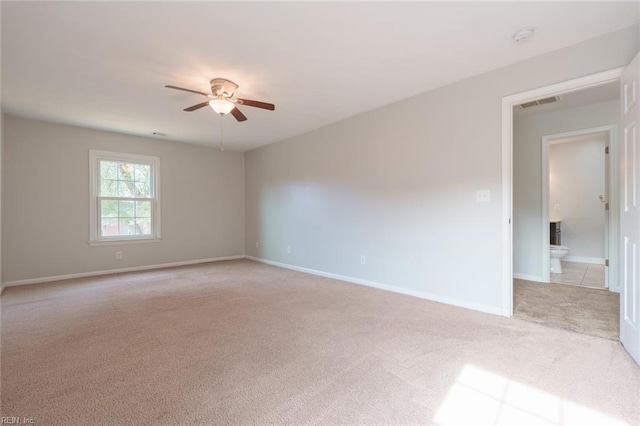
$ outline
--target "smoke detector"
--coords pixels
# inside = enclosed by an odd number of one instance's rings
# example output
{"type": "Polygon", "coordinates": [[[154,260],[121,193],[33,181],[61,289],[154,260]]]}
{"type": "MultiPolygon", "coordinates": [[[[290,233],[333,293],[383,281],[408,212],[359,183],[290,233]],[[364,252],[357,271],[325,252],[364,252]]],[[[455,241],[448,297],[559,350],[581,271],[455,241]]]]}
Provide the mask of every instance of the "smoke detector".
{"type": "Polygon", "coordinates": [[[514,33],[512,37],[515,43],[519,44],[524,42],[532,38],[534,34],[535,29],[532,27],[526,27],[514,33]]]}

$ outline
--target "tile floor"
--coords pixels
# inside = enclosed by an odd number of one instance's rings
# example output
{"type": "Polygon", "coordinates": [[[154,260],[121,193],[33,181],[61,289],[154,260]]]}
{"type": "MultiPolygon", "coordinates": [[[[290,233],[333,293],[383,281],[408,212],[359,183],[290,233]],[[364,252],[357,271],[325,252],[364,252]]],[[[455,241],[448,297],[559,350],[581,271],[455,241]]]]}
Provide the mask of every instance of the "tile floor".
{"type": "Polygon", "coordinates": [[[605,266],[600,264],[592,264],[562,261],[563,274],[551,274],[551,282],[569,284],[595,288],[605,288],[605,266]]]}

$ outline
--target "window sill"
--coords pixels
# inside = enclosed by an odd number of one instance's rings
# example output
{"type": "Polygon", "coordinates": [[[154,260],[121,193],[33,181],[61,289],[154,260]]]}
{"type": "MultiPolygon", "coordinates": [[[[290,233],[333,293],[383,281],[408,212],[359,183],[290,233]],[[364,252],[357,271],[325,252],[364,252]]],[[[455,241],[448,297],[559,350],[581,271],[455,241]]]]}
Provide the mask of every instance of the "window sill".
{"type": "Polygon", "coordinates": [[[135,239],[113,240],[96,240],[88,242],[90,246],[116,245],[130,244],[149,243],[153,243],[162,242],[161,238],[150,238],[146,239],[135,239]]]}

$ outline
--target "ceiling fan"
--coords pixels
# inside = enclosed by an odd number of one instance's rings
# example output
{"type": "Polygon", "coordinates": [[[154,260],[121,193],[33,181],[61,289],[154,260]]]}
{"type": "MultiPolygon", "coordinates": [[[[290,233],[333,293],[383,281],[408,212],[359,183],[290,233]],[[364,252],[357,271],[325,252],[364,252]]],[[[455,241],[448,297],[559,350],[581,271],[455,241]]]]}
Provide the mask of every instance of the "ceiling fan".
{"type": "Polygon", "coordinates": [[[238,85],[229,80],[221,78],[215,78],[210,81],[211,89],[211,94],[205,93],[200,91],[183,88],[171,85],[165,85],[166,88],[174,89],[199,94],[211,99],[184,109],[188,113],[210,105],[214,111],[222,116],[231,113],[237,121],[241,122],[247,120],[247,117],[238,109],[238,105],[244,105],[274,111],[276,105],[268,103],[252,100],[238,98],[234,98],[234,92],[238,89],[238,85]]]}

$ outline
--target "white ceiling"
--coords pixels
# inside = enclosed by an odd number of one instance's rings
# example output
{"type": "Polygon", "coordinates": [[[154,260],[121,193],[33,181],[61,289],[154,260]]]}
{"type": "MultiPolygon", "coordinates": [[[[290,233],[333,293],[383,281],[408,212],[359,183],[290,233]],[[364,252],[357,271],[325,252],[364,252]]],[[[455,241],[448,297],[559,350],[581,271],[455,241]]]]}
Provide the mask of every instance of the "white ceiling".
{"type": "Polygon", "coordinates": [[[249,120],[239,124],[230,116],[224,118],[226,147],[242,151],[281,140],[482,72],[484,72],[638,23],[637,2],[545,2],[541,3],[491,2],[458,3],[454,2],[257,2],[5,2],[1,2],[2,70],[2,107],[6,113],[145,136],[155,131],[169,134],[168,139],[216,146],[219,141],[219,119],[209,107],[188,114],[181,109],[205,100],[198,95],[165,89],[165,83],[208,92],[209,79],[222,76],[239,84],[238,96],[277,104],[275,113],[248,107],[242,109],[249,120]],[[511,39],[512,33],[525,26],[536,27],[535,38],[518,46],[511,39]]]}

